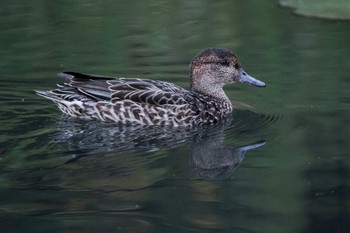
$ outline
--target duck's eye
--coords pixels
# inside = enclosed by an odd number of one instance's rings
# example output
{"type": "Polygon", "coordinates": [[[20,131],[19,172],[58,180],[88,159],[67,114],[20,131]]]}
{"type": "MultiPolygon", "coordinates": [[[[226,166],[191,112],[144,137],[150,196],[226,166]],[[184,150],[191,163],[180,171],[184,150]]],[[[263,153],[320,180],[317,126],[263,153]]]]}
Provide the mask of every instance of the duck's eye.
{"type": "Polygon", "coordinates": [[[230,64],[230,62],[226,61],[221,61],[220,64],[224,66],[229,66],[230,64]]]}
{"type": "Polygon", "coordinates": [[[234,64],[235,69],[240,69],[240,65],[237,63],[234,64]]]}

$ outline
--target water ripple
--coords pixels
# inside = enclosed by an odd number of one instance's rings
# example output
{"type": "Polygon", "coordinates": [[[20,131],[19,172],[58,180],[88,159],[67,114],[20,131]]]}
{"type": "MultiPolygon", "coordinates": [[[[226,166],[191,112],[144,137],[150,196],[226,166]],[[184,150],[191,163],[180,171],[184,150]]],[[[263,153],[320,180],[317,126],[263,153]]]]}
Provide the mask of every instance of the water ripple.
{"type": "Polygon", "coordinates": [[[249,110],[235,110],[233,114],[232,121],[231,125],[229,127],[226,131],[227,136],[232,138],[237,137],[243,134],[252,135],[257,132],[262,131],[267,128],[277,123],[285,120],[287,116],[282,114],[275,113],[271,114],[265,113],[259,113],[253,112],[249,110]]]}

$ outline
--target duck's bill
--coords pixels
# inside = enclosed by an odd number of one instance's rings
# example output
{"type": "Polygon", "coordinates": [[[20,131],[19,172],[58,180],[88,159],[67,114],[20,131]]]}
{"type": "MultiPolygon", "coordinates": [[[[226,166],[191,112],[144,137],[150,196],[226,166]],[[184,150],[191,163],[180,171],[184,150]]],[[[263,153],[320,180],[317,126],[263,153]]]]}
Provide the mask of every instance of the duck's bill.
{"type": "Polygon", "coordinates": [[[261,81],[256,79],[249,75],[242,69],[240,75],[236,81],[238,82],[247,84],[259,87],[266,87],[266,85],[265,83],[261,81]]]}

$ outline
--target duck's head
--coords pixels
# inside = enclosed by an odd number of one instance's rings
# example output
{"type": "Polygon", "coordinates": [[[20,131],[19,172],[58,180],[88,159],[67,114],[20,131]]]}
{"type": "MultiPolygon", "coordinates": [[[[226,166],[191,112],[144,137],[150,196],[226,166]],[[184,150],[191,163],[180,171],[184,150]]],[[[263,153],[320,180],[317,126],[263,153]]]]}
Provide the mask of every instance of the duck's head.
{"type": "Polygon", "coordinates": [[[243,69],[239,61],[235,55],[230,51],[225,49],[217,48],[207,48],[196,55],[192,60],[190,66],[191,90],[200,92],[209,95],[216,97],[227,97],[223,92],[222,88],[224,85],[238,82],[247,84],[259,87],[266,87],[265,83],[254,78],[247,74],[243,69]]]}

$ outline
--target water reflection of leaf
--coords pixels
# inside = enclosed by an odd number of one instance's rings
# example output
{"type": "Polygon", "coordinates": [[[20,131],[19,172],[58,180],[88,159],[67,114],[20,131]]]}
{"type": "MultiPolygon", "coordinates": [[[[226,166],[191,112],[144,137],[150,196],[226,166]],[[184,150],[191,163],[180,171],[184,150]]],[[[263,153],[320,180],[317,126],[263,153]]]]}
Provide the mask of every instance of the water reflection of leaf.
{"type": "Polygon", "coordinates": [[[325,18],[332,19],[345,19],[350,20],[350,1],[346,0],[328,1],[330,0],[306,0],[302,1],[298,0],[280,0],[279,2],[281,6],[292,7],[295,13],[306,16],[325,18]]]}

